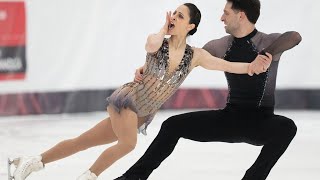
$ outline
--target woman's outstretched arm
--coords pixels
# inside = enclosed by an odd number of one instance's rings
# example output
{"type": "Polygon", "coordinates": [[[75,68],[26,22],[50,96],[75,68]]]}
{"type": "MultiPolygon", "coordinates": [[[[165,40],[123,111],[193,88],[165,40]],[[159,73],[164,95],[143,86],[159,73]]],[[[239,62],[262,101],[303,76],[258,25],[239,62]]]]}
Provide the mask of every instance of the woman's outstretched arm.
{"type": "Polygon", "coordinates": [[[240,74],[246,74],[253,75],[253,73],[259,74],[260,73],[265,72],[270,65],[272,60],[272,55],[268,53],[266,54],[269,56],[260,55],[259,54],[253,62],[257,62],[257,61],[262,64],[266,68],[262,70],[262,68],[259,72],[253,71],[250,66],[251,64],[252,63],[231,62],[225,60],[211,55],[211,54],[204,50],[203,49],[195,48],[195,65],[193,66],[200,66],[206,69],[211,70],[216,70],[223,71],[231,73],[240,74]]]}

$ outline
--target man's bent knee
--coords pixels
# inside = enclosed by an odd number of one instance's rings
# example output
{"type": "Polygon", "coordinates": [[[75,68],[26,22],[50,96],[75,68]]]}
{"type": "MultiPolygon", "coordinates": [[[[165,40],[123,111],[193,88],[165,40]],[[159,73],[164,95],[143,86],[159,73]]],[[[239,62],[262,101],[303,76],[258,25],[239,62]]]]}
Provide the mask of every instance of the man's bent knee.
{"type": "Polygon", "coordinates": [[[296,135],[297,131],[297,127],[293,120],[290,119],[288,122],[287,127],[288,128],[287,131],[292,137],[292,138],[296,135]]]}
{"type": "Polygon", "coordinates": [[[162,123],[161,128],[162,129],[175,129],[180,127],[181,126],[178,116],[172,116],[170,117],[162,123]]]}
{"type": "Polygon", "coordinates": [[[293,139],[295,136],[297,132],[297,127],[293,120],[289,119],[288,119],[285,121],[281,122],[281,128],[279,130],[281,135],[282,134],[284,136],[289,137],[287,138],[293,139]]]}

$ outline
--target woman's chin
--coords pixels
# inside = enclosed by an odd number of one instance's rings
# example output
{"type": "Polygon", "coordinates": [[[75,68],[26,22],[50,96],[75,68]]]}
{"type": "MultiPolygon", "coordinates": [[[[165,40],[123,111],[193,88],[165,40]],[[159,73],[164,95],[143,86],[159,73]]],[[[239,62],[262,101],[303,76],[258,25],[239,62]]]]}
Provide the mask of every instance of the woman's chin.
{"type": "Polygon", "coordinates": [[[176,33],[172,31],[170,31],[169,30],[168,35],[172,35],[170,36],[175,35],[176,35],[176,33]]]}

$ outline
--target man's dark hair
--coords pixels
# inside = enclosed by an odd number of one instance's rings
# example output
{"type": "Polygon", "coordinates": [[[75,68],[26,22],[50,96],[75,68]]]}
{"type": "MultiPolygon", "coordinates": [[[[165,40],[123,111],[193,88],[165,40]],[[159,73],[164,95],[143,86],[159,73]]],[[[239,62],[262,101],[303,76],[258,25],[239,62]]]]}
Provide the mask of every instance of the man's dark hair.
{"type": "Polygon", "coordinates": [[[184,5],[188,7],[190,14],[189,12],[190,18],[190,19],[189,23],[191,24],[195,24],[195,28],[190,31],[189,32],[189,33],[187,34],[192,35],[197,31],[197,28],[201,20],[201,13],[199,9],[194,4],[190,3],[185,3],[184,5]]]}
{"type": "Polygon", "coordinates": [[[260,0],[228,0],[226,1],[232,3],[232,9],[234,10],[243,11],[246,15],[249,21],[254,24],[256,23],[260,15],[260,6],[261,8],[260,0]]]}

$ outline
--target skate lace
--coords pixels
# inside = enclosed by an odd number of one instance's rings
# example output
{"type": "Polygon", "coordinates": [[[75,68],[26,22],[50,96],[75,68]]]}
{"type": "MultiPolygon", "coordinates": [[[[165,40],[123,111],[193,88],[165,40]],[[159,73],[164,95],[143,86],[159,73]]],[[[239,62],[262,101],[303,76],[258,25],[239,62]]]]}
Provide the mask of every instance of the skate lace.
{"type": "Polygon", "coordinates": [[[25,178],[29,176],[33,171],[35,171],[39,170],[41,165],[36,161],[34,160],[30,160],[32,161],[26,162],[26,163],[22,170],[22,177],[25,178]]]}

